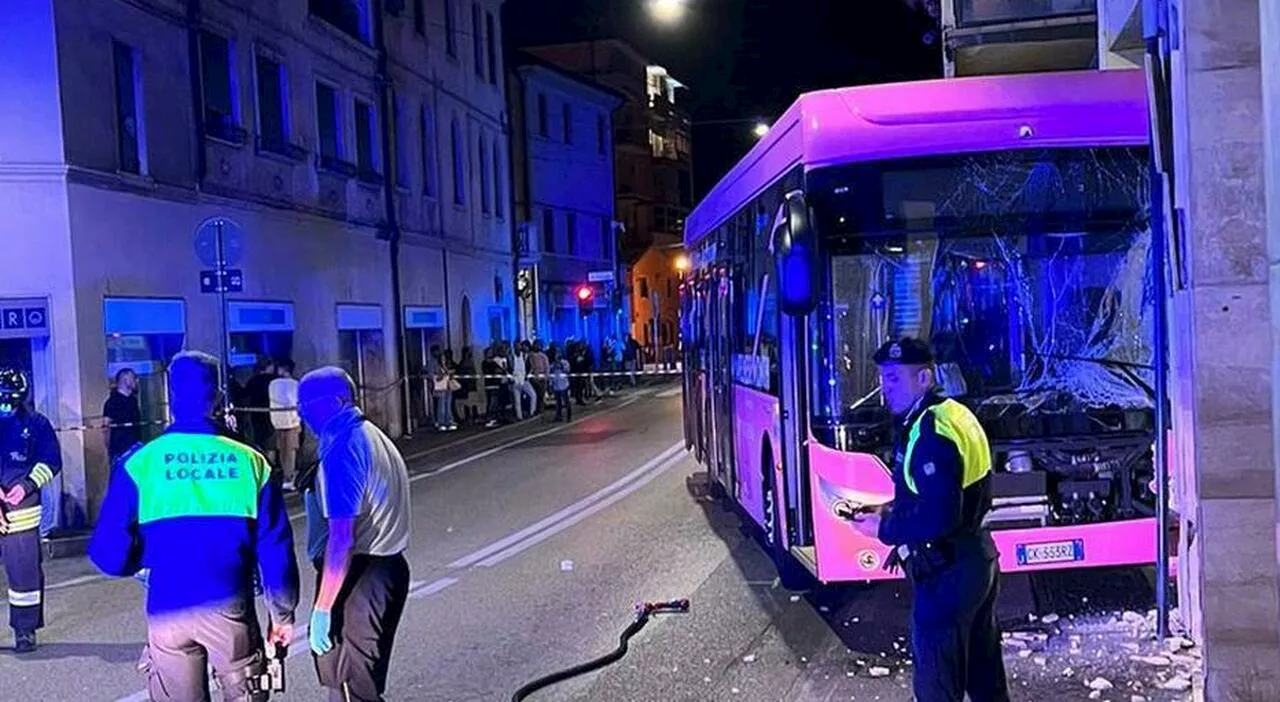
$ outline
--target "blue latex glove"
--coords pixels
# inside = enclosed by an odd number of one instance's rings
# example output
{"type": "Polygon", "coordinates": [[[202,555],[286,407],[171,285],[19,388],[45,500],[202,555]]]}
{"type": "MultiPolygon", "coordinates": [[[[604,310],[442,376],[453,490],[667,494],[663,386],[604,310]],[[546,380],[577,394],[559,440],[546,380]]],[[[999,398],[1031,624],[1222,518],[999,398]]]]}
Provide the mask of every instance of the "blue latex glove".
{"type": "Polygon", "coordinates": [[[309,639],[311,650],[317,655],[322,655],[333,649],[333,644],[330,636],[331,620],[331,612],[319,609],[313,609],[309,627],[309,639]]]}

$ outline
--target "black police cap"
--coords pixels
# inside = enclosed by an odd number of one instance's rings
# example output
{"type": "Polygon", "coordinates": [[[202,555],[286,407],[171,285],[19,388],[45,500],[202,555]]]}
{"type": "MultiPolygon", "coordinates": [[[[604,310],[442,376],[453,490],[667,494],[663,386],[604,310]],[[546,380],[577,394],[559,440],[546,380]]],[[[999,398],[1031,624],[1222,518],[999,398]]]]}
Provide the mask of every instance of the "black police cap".
{"type": "Polygon", "coordinates": [[[884,343],[874,354],[873,361],[878,365],[931,365],[934,361],[934,357],[928,344],[922,340],[910,337],[905,337],[884,343]]]}

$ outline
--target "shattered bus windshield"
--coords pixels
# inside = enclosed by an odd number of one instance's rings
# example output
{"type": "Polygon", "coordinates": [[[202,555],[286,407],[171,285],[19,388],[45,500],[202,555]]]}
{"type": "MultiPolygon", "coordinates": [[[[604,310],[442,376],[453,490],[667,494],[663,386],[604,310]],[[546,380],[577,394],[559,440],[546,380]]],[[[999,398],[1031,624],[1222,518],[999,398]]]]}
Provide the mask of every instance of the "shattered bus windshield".
{"type": "Polygon", "coordinates": [[[809,189],[829,262],[826,296],[813,325],[814,412],[819,422],[840,423],[861,407],[877,406],[878,374],[869,357],[882,341],[907,335],[928,339],[936,351],[939,389],[973,407],[984,419],[1017,417],[1015,434],[1031,436],[1125,428],[1154,405],[1151,388],[1153,280],[1147,213],[1148,163],[1145,148],[1100,148],[1012,151],[861,165],[814,173],[809,189]]]}

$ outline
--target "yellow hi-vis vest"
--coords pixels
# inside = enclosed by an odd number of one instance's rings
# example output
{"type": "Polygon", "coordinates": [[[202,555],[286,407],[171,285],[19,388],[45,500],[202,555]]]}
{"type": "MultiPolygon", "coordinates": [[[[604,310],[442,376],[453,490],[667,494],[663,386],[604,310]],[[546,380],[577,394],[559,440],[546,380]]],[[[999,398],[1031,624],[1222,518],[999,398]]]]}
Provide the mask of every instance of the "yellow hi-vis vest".
{"type": "Polygon", "coordinates": [[[911,470],[912,456],[926,416],[930,414],[934,417],[936,433],[955,444],[963,462],[963,474],[962,489],[973,485],[991,472],[992,460],[988,439],[976,416],[964,405],[952,399],[947,399],[928,408],[913,424],[909,434],[902,467],[905,483],[914,495],[918,492],[911,470]]]}

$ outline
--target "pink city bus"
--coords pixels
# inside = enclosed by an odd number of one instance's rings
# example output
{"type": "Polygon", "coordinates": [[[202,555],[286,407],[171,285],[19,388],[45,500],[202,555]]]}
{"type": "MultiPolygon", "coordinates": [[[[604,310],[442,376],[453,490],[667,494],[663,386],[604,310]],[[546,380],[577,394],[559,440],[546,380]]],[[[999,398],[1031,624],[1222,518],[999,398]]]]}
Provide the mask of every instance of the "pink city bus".
{"type": "Polygon", "coordinates": [[[989,517],[1004,572],[1153,564],[1157,556],[1154,434],[1153,325],[1157,268],[1152,255],[1148,105],[1144,73],[1126,70],[978,77],[820,91],[802,95],[686,219],[685,242],[692,267],[682,289],[686,440],[714,484],[758,525],[785,581],[803,582],[805,570],[824,583],[886,579],[884,546],[861,536],[837,514],[845,507],[890,499],[892,420],[881,402],[872,351],[886,339],[910,335],[928,340],[935,350],[940,391],[973,409],[991,438],[995,505],[989,517]]]}

